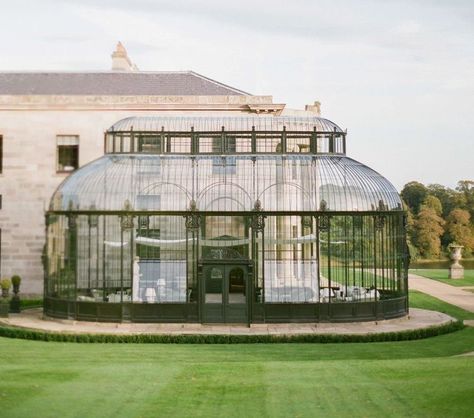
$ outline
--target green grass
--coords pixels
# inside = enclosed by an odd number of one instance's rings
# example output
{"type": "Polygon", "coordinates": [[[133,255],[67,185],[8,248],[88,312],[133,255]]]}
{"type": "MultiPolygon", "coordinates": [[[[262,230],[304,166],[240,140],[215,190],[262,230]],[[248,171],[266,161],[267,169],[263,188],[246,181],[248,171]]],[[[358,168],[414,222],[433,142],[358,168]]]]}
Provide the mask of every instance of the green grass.
{"type": "Polygon", "coordinates": [[[51,343],[0,338],[0,350],[3,360],[0,364],[0,417],[165,417],[216,416],[275,417],[300,416],[352,417],[401,416],[425,417],[470,416],[474,407],[474,357],[452,357],[472,350],[474,346],[474,328],[467,328],[458,332],[425,340],[392,343],[352,344],[194,345],[76,344],[51,343]]]}
{"type": "Polygon", "coordinates": [[[463,309],[440,300],[436,298],[421,292],[413,290],[409,291],[409,297],[410,307],[432,310],[445,313],[457,319],[461,320],[470,319],[474,319],[474,313],[467,311],[463,309]]]}
{"type": "MultiPolygon", "coordinates": [[[[470,417],[474,408],[474,357],[460,355],[474,350],[474,328],[468,327],[460,331],[423,340],[378,343],[338,344],[248,344],[230,345],[114,344],[81,344],[34,341],[0,338],[0,417],[102,417],[319,417],[470,417]]],[[[411,306],[439,310],[461,319],[468,314],[463,310],[418,292],[410,292],[411,306]]]]}
{"type": "Polygon", "coordinates": [[[410,273],[414,274],[435,280],[454,286],[459,286],[457,287],[466,286],[474,286],[474,270],[464,270],[464,279],[448,279],[448,269],[410,269],[410,273]]]}
{"type": "Polygon", "coordinates": [[[20,306],[21,310],[33,308],[43,307],[43,299],[21,299],[20,302],[20,306]]]}

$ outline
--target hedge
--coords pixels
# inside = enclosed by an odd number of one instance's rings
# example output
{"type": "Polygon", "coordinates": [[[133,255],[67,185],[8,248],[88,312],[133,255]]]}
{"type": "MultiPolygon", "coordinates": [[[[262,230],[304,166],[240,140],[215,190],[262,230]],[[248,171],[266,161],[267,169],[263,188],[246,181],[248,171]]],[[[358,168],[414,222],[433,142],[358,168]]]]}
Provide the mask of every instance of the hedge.
{"type": "Polygon", "coordinates": [[[432,337],[449,333],[463,329],[464,325],[462,321],[457,321],[442,325],[420,329],[395,332],[362,334],[307,334],[285,335],[224,335],[180,334],[176,335],[166,334],[81,334],[50,332],[32,329],[0,326],[0,337],[43,341],[86,343],[143,343],[148,344],[152,343],[167,344],[225,344],[288,343],[362,343],[381,342],[414,340],[432,337]]]}

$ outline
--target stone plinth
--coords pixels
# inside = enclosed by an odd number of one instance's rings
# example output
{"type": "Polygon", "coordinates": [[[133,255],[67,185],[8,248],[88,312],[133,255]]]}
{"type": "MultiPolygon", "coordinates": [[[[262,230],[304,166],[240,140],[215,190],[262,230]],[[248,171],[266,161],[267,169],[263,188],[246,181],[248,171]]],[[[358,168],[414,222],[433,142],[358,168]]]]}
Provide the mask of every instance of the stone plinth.
{"type": "Polygon", "coordinates": [[[464,270],[463,266],[459,262],[462,257],[462,252],[463,246],[452,243],[448,246],[451,251],[451,258],[453,262],[449,269],[449,279],[464,279],[464,270]]]}
{"type": "Polygon", "coordinates": [[[449,269],[449,279],[463,279],[464,277],[464,268],[460,265],[452,265],[449,269]]]}

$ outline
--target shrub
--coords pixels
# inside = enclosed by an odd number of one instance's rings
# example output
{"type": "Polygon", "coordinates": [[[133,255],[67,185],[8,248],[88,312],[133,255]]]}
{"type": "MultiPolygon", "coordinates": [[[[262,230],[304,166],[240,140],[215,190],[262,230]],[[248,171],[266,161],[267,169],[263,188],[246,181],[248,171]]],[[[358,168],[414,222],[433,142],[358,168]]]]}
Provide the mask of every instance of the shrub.
{"type": "Polygon", "coordinates": [[[8,278],[2,278],[0,281],[0,288],[5,290],[9,290],[11,287],[12,283],[10,279],[8,278]]]}
{"type": "Polygon", "coordinates": [[[11,279],[11,282],[13,286],[19,286],[21,282],[21,277],[17,275],[13,275],[11,279]]]}
{"type": "Polygon", "coordinates": [[[288,343],[360,343],[413,340],[428,338],[460,330],[465,328],[461,320],[443,325],[414,330],[371,334],[309,334],[287,335],[209,335],[185,334],[181,335],[159,334],[138,334],[134,335],[118,334],[76,334],[60,333],[4,326],[0,326],[0,336],[5,337],[31,340],[84,343],[143,343],[148,344],[152,343],[167,344],[225,344],[288,343]]]}

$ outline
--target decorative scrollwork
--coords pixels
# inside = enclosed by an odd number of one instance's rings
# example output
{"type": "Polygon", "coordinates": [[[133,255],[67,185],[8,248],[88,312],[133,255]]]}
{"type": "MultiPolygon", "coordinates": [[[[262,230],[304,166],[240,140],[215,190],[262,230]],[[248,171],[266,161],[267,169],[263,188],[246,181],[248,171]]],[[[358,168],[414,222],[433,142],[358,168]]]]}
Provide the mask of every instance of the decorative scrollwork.
{"type": "Polygon", "coordinates": [[[266,215],[262,214],[263,209],[260,200],[257,199],[254,205],[252,218],[251,219],[251,229],[257,233],[259,232],[263,232],[265,228],[265,221],[266,215]]]}
{"type": "Polygon", "coordinates": [[[134,217],[131,215],[122,215],[124,216],[120,216],[120,223],[122,230],[133,229],[134,227],[134,217]]]}
{"type": "Polygon", "coordinates": [[[318,228],[320,232],[325,232],[329,231],[330,227],[330,216],[328,215],[320,215],[318,219],[318,228]]]}
{"type": "Polygon", "coordinates": [[[205,254],[204,258],[209,259],[217,260],[236,259],[243,259],[244,257],[236,250],[231,248],[227,248],[223,247],[224,248],[212,248],[205,254]]]}
{"type": "Polygon", "coordinates": [[[319,210],[322,211],[326,211],[328,210],[328,206],[326,201],[323,198],[320,202],[320,206],[319,210]]]}
{"type": "MultiPolygon", "coordinates": [[[[128,213],[127,214],[120,216],[120,223],[122,230],[133,229],[134,225],[134,216],[128,213]]],[[[124,201],[123,210],[127,212],[131,212],[133,210],[133,206],[128,199],[124,201]]]]}
{"type": "Polygon", "coordinates": [[[193,231],[199,230],[201,223],[201,217],[198,213],[197,205],[194,199],[190,201],[190,203],[188,211],[188,214],[184,215],[185,219],[185,225],[186,229],[193,231]]]}
{"type": "MultiPolygon", "coordinates": [[[[320,232],[325,232],[329,231],[330,227],[330,216],[328,215],[320,215],[317,217],[318,221],[318,228],[320,232]]],[[[320,206],[319,208],[320,212],[324,212],[328,210],[328,206],[326,201],[323,198],[320,202],[320,206]]]]}
{"type": "Polygon", "coordinates": [[[71,230],[76,229],[77,225],[77,215],[73,214],[69,214],[68,216],[67,214],[68,220],[68,228],[71,230]]]}
{"type": "Polygon", "coordinates": [[[374,226],[377,231],[379,231],[383,229],[385,225],[386,220],[386,216],[384,215],[375,215],[374,218],[374,226]]]}

